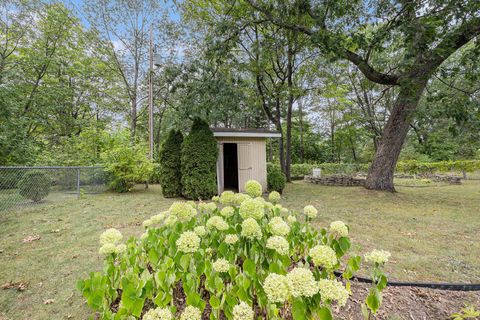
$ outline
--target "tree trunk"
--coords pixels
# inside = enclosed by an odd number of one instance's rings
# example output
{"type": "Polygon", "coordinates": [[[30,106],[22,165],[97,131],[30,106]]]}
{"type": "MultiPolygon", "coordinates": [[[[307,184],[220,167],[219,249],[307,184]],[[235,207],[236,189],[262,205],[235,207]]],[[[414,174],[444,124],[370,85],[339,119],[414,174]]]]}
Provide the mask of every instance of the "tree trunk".
{"type": "Polygon", "coordinates": [[[304,147],[303,128],[303,101],[301,97],[298,101],[299,111],[299,122],[300,142],[300,162],[303,163],[304,163],[304,147]]]}
{"type": "Polygon", "coordinates": [[[293,102],[293,98],[294,97],[290,96],[287,109],[287,116],[286,123],[287,121],[286,134],[286,147],[285,168],[285,173],[287,181],[287,182],[291,182],[291,174],[290,170],[291,166],[291,159],[292,131],[292,120],[291,122],[292,114],[293,102]]]}
{"type": "Polygon", "coordinates": [[[426,85],[426,81],[420,80],[412,80],[402,84],[400,91],[394,104],[389,118],[385,126],[384,131],[373,161],[368,173],[365,185],[367,189],[381,190],[395,192],[393,181],[395,168],[404,142],[410,126],[409,125],[411,115],[415,110],[421,97],[421,95],[426,85]]]}
{"type": "Polygon", "coordinates": [[[134,141],[135,139],[136,134],[137,114],[137,108],[136,93],[134,93],[132,98],[131,101],[131,114],[130,112],[131,119],[130,128],[131,140],[134,141]]]}

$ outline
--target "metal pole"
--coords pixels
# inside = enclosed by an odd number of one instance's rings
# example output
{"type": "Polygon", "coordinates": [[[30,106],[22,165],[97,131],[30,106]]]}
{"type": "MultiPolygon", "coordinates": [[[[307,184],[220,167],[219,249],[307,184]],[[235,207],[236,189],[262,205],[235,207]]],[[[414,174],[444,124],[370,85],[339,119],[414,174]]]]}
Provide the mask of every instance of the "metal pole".
{"type": "Polygon", "coordinates": [[[77,168],[77,199],[80,199],[80,168],[77,168]]]}
{"type": "Polygon", "coordinates": [[[153,129],[154,124],[153,117],[153,22],[150,28],[150,32],[149,55],[149,93],[148,91],[149,115],[149,156],[152,161],[153,158],[154,147],[153,134],[153,129]]]}

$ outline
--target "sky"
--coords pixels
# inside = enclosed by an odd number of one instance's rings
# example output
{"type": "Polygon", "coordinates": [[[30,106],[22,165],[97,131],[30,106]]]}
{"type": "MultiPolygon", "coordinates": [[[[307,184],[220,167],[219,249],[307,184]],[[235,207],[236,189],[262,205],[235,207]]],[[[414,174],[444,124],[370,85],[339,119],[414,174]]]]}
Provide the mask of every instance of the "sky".
{"type": "MultiPolygon", "coordinates": [[[[65,4],[65,6],[75,13],[75,14],[86,27],[90,27],[90,25],[86,18],[86,16],[83,10],[85,3],[88,3],[88,0],[84,1],[85,0],[58,0],[65,4]]],[[[170,12],[170,18],[174,21],[179,21],[180,19],[180,14],[176,11],[174,10],[170,12]]],[[[175,8],[173,1],[174,0],[167,0],[166,5],[172,8],[175,8]]],[[[55,0],[46,0],[46,2],[52,2],[55,0]]]]}

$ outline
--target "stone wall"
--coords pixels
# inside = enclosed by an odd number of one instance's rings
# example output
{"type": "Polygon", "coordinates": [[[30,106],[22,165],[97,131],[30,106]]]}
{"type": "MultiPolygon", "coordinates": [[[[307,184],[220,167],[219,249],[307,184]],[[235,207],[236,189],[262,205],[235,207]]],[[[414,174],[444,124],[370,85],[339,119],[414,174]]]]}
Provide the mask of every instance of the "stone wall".
{"type": "Polygon", "coordinates": [[[315,184],[331,186],[364,186],[366,180],[362,178],[356,178],[351,176],[343,175],[331,175],[329,176],[320,177],[306,176],[305,175],[304,180],[315,184]]]}

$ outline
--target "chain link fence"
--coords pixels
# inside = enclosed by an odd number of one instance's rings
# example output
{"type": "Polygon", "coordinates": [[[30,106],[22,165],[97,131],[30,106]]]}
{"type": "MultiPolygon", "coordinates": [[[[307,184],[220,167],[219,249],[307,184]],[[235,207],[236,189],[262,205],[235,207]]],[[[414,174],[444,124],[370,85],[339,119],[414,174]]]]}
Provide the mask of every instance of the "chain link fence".
{"type": "Polygon", "coordinates": [[[97,166],[72,166],[68,167],[54,166],[22,167],[0,167],[0,211],[19,209],[25,207],[38,205],[44,203],[49,203],[61,201],[70,198],[80,198],[84,195],[91,194],[100,193],[106,190],[106,174],[103,167],[97,166]]]}

